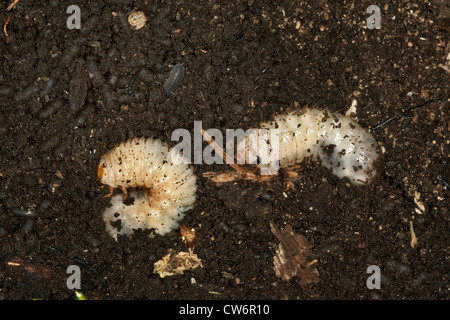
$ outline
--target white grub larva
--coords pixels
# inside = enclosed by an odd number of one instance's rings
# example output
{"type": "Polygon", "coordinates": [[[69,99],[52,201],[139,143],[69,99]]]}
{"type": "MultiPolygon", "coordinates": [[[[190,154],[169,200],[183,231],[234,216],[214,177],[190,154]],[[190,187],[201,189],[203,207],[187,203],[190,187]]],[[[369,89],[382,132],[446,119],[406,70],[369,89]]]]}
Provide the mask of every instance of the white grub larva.
{"type": "Polygon", "coordinates": [[[195,201],[196,185],[196,178],[192,168],[185,164],[174,164],[171,159],[171,151],[168,145],[157,139],[134,138],[121,144],[111,151],[103,156],[98,167],[98,175],[102,183],[114,188],[138,188],[128,194],[135,199],[133,204],[128,205],[123,202],[121,194],[111,198],[112,206],[106,209],[103,216],[106,223],[106,230],[117,239],[117,234],[125,235],[132,233],[134,229],[154,229],[155,233],[163,235],[177,227],[179,221],[183,218],[186,211],[192,208],[195,201]],[[118,230],[112,226],[120,219],[120,226],[118,230]]]}
{"type": "MultiPolygon", "coordinates": [[[[368,131],[362,128],[350,118],[330,111],[313,108],[305,108],[305,109],[277,115],[270,121],[261,123],[261,128],[279,130],[278,143],[279,166],[285,168],[300,162],[306,157],[310,156],[321,160],[323,166],[332,170],[332,173],[341,178],[347,177],[354,185],[366,185],[373,181],[377,173],[377,167],[380,157],[376,141],[368,131]]],[[[256,154],[257,145],[249,146],[249,141],[258,141],[251,135],[256,135],[256,130],[242,141],[238,146],[238,155],[248,163],[248,159],[256,154]],[[239,150],[242,150],[240,156],[239,150]]],[[[270,163],[272,147],[268,152],[259,156],[262,163],[270,163]]],[[[265,141],[269,146],[271,145],[271,141],[265,141]]]]}

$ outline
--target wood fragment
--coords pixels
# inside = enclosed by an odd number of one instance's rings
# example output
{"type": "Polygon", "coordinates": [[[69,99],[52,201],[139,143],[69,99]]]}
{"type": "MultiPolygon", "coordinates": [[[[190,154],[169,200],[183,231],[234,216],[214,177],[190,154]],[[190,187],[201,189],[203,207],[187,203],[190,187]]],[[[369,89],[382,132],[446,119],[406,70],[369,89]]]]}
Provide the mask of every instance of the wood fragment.
{"type": "Polygon", "coordinates": [[[9,5],[7,9],[8,11],[14,8],[16,5],[20,0],[15,0],[14,2],[9,5]]]}
{"type": "Polygon", "coordinates": [[[234,172],[217,173],[213,172],[205,172],[203,175],[208,178],[217,183],[231,182],[238,180],[254,180],[260,182],[271,180],[279,174],[271,175],[264,175],[262,176],[252,171],[234,163],[234,159],[224,151],[203,128],[201,132],[204,138],[210,145],[219,156],[229,165],[236,171],[234,172]]]}
{"type": "Polygon", "coordinates": [[[234,159],[224,151],[204,129],[200,129],[203,131],[201,131],[202,135],[204,138],[210,145],[221,158],[228,164],[237,171],[240,172],[245,171],[245,169],[238,165],[234,164],[234,159]]]}
{"type": "Polygon", "coordinates": [[[304,236],[294,233],[292,227],[287,224],[282,232],[276,228],[272,222],[270,222],[270,227],[272,232],[280,242],[279,246],[274,257],[274,267],[276,276],[281,278],[284,281],[288,281],[293,277],[298,276],[300,279],[299,283],[301,287],[306,288],[311,286],[319,281],[319,275],[317,270],[314,265],[318,262],[312,251],[312,246],[304,236]]]}
{"type": "Polygon", "coordinates": [[[6,37],[6,42],[9,43],[10,41],[10,40],[7,30],[7,26],[9,23],[13,15],[11,15],[13,14],[9,15],[4,25],[3,30],[6,37]]]}
{"type": "MultiPolygon", "coordinates": [[[[265,182],[270,181],[279,176],[279,172],[273,175],[261,175],[240,165],[234,163],[234,159],[224,151],[203,128],[201,132],[204,138],[210,145],[213,149],[222,159],[226,163],[232,167],[236,171],[230,172],[213,172],[209,171],[203,173],[203,176],[211,180],[217,184],[225,183],[243,180],[250,180],[258,182],[265,182]]],[[[285,169],[286,177],[282,179],[286,182],[286,190],[295,189],[293,182],[300,179],[299,175],[292,170],[298,169],[300,166],[296,164],[285,169]]]]}
{"type": "Polygon", "coordinates": [[[41,278],[49,279],[50,278],[55,278],[57,275],[58,279],[61,275],[59,271],[55,269],[48,268],[38,264],[32,263],[28,263],[24,261],[20,258],[16,258],[9,261],[7,263],[8,266],[17,267],[21,267],[25,270],[31,274],[33,274],[41,278]]]}
{"type": "Polygon", "coordinates": [[[168,276],[180,275],[184,273],[185,270],[193,270],[199,267],[203,267],[201,260],[198,258],[196,254],[191,254],[187,252],[179,252],[173,256],[173,250],[169,248],[169,253],[160,260],[155,263],[153,273],[158,273],[162,279],[168,276]]]}
{"type": "Polygon", "coordinates": [[[411,241],[410,244],[412,249],[413,248],[414,248],[418,241],[418,239],[415,233],[413,226],[413,223],[411,219],[410,224],[411,241]]]}

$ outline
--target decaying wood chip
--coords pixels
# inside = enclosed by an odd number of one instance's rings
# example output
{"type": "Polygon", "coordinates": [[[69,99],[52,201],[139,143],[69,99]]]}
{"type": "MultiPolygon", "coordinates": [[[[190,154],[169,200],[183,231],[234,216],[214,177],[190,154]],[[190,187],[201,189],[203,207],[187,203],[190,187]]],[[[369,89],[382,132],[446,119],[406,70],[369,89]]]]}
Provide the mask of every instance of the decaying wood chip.
{"type": "Polygon", "coordinates": [[[170,249],[168,254],[154,264],[154,269],[153,273],[158,273],[162,279],[167,276],[179,275],[183,274],[185,270],[191,270],[195,269],[199,267],[203,267],[201,260],[197,256],[196,254],[191,254],[188,252],[179,252],[172,256],[174,250],[170,249]]]}
{"type": "Polygon", "coordinates": [[[291,226],[287,224],[283,231],[278,230],[270,221],[270,227],[273,234],[277,237],[280,242],[279,246],[274,257],[274,267],[276,276],[285,281],[289,281],[293,277],[297,275],[300,279],[299,283],[301,287],[308,287],[318,282],[318,272],[314,265],[317,262],[312,251],[312,246],[304,236],[294,233],[291,226]]]}

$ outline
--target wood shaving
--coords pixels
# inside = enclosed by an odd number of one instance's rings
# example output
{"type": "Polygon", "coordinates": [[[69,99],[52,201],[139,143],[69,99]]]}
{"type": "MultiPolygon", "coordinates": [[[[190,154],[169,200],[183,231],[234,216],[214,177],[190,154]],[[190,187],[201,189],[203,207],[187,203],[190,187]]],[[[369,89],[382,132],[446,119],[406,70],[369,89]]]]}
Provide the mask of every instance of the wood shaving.
{"type": "Polygon", "coordinates": [[[157,273],[163,278],[167,276],[179,275],[183,274],[185,270],[193,270],[199,267],[203,267],[201,260],[197,256],[196,254],[191,254],[188,252],[178,252],[176,255],[172,256],[174,250],[169,250],[168,254],[154,264],[154,269],[153,273],[157,273]]]}
{"type": "Polygon", "coordinates": [[[278,230],[271,221],[270,227],[273,234],[277,237],[280,242],[274,258],[274,267],[276,276],[281,278],[284,281],[288,281],[293,277],[297,276],[300,278],[299,285],[304,288],[311,286],[319,281],[319,275],[317,270],[314,266],[317,262],[312,251],[312,246],[304,236],[294,233],[291,226],[287,224],[283,231],[278,230]]]}

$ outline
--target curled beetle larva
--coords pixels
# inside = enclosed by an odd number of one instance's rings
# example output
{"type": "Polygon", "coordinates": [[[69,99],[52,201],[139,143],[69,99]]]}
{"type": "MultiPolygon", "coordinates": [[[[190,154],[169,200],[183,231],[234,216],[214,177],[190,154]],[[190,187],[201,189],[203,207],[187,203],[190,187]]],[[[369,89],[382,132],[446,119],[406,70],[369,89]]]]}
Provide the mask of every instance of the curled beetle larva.
{"type": "Polygon", "coordinates": [[[186,211],[192,208],[195,201],[196,185],[196,178],[192,168],[185,164],[175,164],[172,160],[170,149],[168,145],[157,139],[135,138],[121,144],[111,151],[103,156],[98,167],[98,176],[101,182],[113,188],[138,188],[127,195],[134,198],[134,203],[129,205],[124,203],[120,194],[112,197],[111,202],[112,206],[104,211],[104,218],[107,230],[114,238],[117,234],[130,234],[135,229],[155,229],[156,233],[162,235],[177,227],[179,221],[183,218],[186,211]],[[117,230],[112,225],[120,219],[121,229],[117,230]]]}

